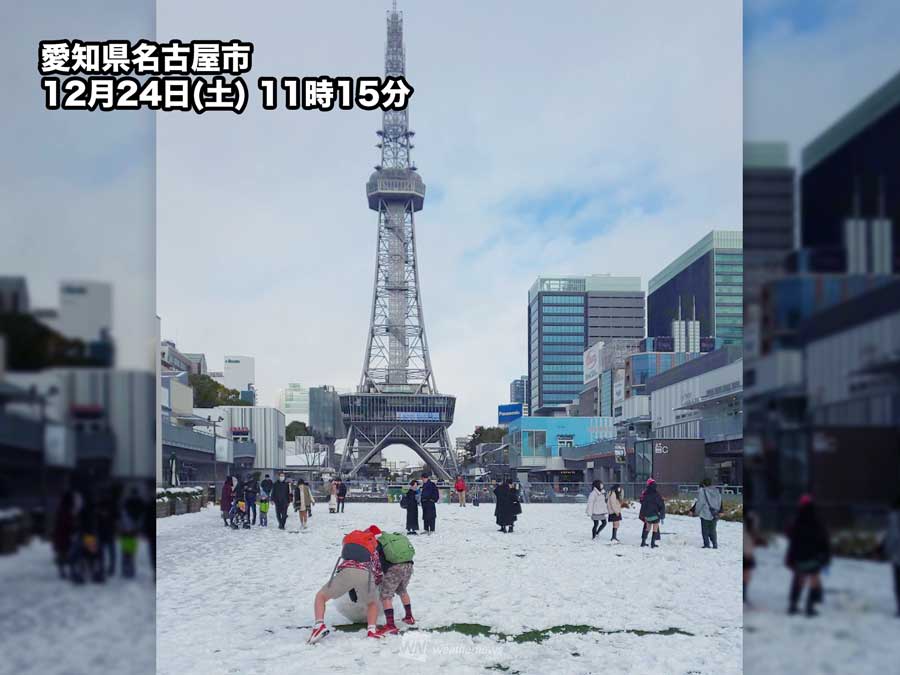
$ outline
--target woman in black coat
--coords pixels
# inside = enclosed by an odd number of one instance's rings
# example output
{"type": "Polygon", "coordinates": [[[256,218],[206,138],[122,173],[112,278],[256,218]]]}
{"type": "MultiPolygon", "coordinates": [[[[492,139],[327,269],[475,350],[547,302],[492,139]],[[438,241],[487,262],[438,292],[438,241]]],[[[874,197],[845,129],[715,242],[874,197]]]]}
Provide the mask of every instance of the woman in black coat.
{"type": "Polygon", "coordinates": [[[406,529],[408,535],[416,535],[419,528],[418,511],[418,505],[417,496],[419,492],[419,484],[417,480],[412,480],[409,484],[409,489],[405,495],[406,501],[406,529]]]}
{"type": "Polygon", "coordinates": [[[820,572],[830,563],[831,556],[829,535],[819,517],[812,497],[804,495],[800,500],[796,517],[788,532],[789,543],[785,560],[786,566],[792,569],[793,575],[789,598],[789,614],[797,613],[797,605],[804,586],[808,584],[809,588],[806,600],[806,612],[808,616],[816,616],[815,605],[823,600],[820,572]]]}
{"type": "Polygon", "coordinates": [[[500,532],[513,532],[514,528],[514,524],[517,518],[518,493],[512,486],[510,480],[506,480],[496,486],[494,493],[496,501],[495,514],[497,523],[500,527],[500,532]]]}
{"type": "Polygon", "coordinates": [[[661,495],[658,493],[655,481],[652,478],[648,480],[647,485],[641,499],[641,505],[639,517],[644,523],[644,527],[642,533],[641,547],[647,546],[646,540],[648,532],[652,532],[651,541],[651,548],[655,548],[660,538],[659,529],[660,522],[665,516],[665,503],[661,495]]]}

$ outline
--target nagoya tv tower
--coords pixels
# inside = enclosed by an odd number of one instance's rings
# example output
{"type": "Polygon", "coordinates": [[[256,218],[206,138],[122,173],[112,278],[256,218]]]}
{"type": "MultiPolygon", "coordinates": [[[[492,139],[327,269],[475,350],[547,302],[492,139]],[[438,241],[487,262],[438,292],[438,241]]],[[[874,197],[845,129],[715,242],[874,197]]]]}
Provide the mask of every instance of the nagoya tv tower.
{"type": "MultiPolygon", "coordinates": [[[[341,396],[342,415],[348,431],[340,472],[353,477],[385,448],[399,443],[414,450],[439,477],[448,480],[458,472],[457,457],[449,442],[448,427],[453,423],[455,396],[438,393],[432,368],[426,336],[419,281],[414,214],[423,209],[425,186],[410,156],[414,134],[408,126],[408,110],[383,112],[382,129],[378,131],[381,161],[365,185],[369,208],[379,213],[373,300],[362,375],[356,393],[341,396]]],[[[405,76],[405,53],[403,39],[403,14],[397,11],[396,0],[387,15],[387,38],[385,52],[385,76],[405,76]]]]}

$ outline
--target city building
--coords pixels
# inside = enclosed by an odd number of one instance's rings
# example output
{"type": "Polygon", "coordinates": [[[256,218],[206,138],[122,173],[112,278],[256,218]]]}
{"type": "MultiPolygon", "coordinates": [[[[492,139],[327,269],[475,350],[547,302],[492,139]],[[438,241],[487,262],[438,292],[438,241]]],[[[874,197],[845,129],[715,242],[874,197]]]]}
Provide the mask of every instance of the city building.
{"type": "Polygon", "coordinates": [[[340,402],[340,393],[333,386],[326,385],[322,386],[309,388],[309,427],[319,442],[333,444],[335,440],[346,436],[346,431],[343,420],[340,402]]]}
{"type": "Polygon", "coordinates": [[[199,418],[216,420],[222,416],[221,428],[234,442],[234,461],[236,468],[247,470],[252,469],[272,473],[285,467],[286,446],[285,435],[285,417],[283,412],[277,408],[266,406],[222,406],[209,409],[195,408],[193,412],[199,418]]]}
{"type": "Polygon", "coordinates": [[[182,354],[191,362],[191,373],[198,375],[208,375],[208,369],[205,354],[201,353],[186,353],[182,354]]]}
{"type": "Polygon", "coordinates": [[[656,439],[703,439],[706,456],[706,473],[714,482],[722,484],[743,484],[743,354],[741,346],[728,346],[699,357],[651,378],[646,388],[650,401],[652,436],[656,439]]]}
{"type": "Polygon", "coordinates": [[[582,479],[565,466],[562,453],[564,449],[592,444],[601,439],[615,437],[616,431],[613,418],[595,417],[542,417],[530,416],[520,418],[510,423],[504,442],[507,447],[509,468],[524,485],[530,482],[566,482],[582,479]]]}
{"type": "Polygon", "coordinates": [[[113,310],[112,285],[105,282],[79,281],[64,281],[60,283],[59,298],[60,305],[57,311],[44,313],[44,323],[68,338],[77,339],[87,343],[108,338],[112,333],[113,310]]]}
{"type": "Polygon", "coordinates": [[[700,335],[719,338],[726,344],[741,344],[743,339],[743,244],[741,231],[714,230],[688,249],[649,281],[647,301],[647,336],[671,336],[673,322],[678,318],[679,307],[696,309],[695,317],[700,323],[700,335]]]}
{"type": "Polygon", "coordinates": [[[544,416],[564,413],[565,406],[578,399],[583,386],[583,353],[586,348],[601,340],[644,337],[645,296],[639,277],[621,277],[597,274],[589,276],[539,277],[530,289],[528,310],[529,414],[544,416]]]}
{"type": "Polygon", "coordinates": [[[163,371],[168,371],[192,373],[194,369],[194,365],[192,361],[189,357],[178,350],[175,343],[169,340],[163,340],[160,344],[160,352],[163,371]]]}
{"type": "Polygon", "coordinates": [[[895,242],[900,238],[900,201],[894,198],[900,191],[900,166],[896,159],[900,154],[900,72],[829,127],[803,149],[800,183],[801,215],[801,244],[804,248],[846,251],[846,272],[882,274],[900,271],[900,259],[895,242]]]}
{"type": "Polygon", "coordinates": [[[255,357],[232,355],[225,355],[224,360],[224,386],[238,391],[241,399],[252,404],[256,403],[255,380],[255,357]]]}
{"type": "Polygon", "coordinates": [[[8,277],[0,276],[0,313],[25,314],[30,313],[30,303],[26,280],[24,277],[8,277]]]}
{"type": "Polygon", "coordinates": [[[743,188],[743,245],[745,326],[754,319],[753,311],[759,304],[763,284],[784,274],[786,258],[794,250],[795,212],[795,171],[789,164],[787,143],[778,142],[744,143],[743,188]]]}
{"type": "Polygon", "coordinates": [[[279,390],[278,399],[278,406],[285,414],[287,425],[295,421],[310,425],[310,396],[308,388],[299,383],[289,383],[286,388],[279,390]]]}
{"type": "Polygon", "coordinates": [[[510,383],[510,392],[509,403],[522,403],[522,415],[528,415],[529,391],[529,382],[528,375],[523,375],[510,383]]]}

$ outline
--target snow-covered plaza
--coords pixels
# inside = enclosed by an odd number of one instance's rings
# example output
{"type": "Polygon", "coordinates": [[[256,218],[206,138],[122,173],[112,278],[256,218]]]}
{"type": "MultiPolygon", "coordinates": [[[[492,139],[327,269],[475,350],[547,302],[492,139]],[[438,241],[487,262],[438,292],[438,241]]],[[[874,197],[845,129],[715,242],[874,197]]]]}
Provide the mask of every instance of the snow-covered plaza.
{"type": "Polygon", "coordinates": [[[592,542],[583,504],[525,505],[514,534],[499,534],[493,520],[493,505],[439,505],[436,535],[412,537],[417,552],[410,593],[418,626],[379,641],[366,638],[363,626],[351,626],[330,602],[325,621],[337,630],[317,645],[307,645],[314,594],[329,577],[339,553],[342,533],[375,523],[384,530],[402,530],[405,514],[396,503],[348,503],[344,514],[329,514],[325,505],[316,505],[309,530],[298,534],[299,519],[292,511],[286,532],[278,530],[272,513],[269,528],[234,531],[224,527],[217,508],[158,520],[157,665],[159,673],[393,673],[425,661],[432,672],[570,673],[637,672],[726,674],[742,672],[741,523],[719,524],[719,550],[702,550],[698,520],[672,515],[665,520],[660,549],[640,548],[640,523],[634,510],[626,512],[618,545],[609,543],[609,526],[592,542]]]}

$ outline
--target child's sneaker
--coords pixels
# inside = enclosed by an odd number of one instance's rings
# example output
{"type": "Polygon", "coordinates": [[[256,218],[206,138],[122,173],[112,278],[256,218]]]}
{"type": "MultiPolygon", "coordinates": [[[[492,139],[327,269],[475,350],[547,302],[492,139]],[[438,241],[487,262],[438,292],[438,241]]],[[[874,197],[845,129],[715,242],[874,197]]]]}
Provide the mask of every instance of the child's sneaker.
{"type": "Polygon", "coordinates": [[[369,638],[376,639],[383,639],[385,636],[380,632],[382,631],[378,630],[374,631],[370,629],[367,633],[367,637],[369,638]]]}
{"type": "Polygon", "coordinates": [[[413,626],[411,625],[415,625],[416,622],[413,616],[409,615],[411,616],[405,617],[401,620],[407,624],[413,626]]]}
{"type": "Polygon", "coordinates": [[[311,633],[307,641],[308,644],[313,644],[319,641],[328,635],[330,631],[324,623],[318,623],[314,628],[311,633]]]}
{"type": "Polygon", "coordinates": [[[375,633],[380,637],[384,637],[390,635],[396,635],[400,633],[396,626],[386,625],[378,629],[375,633]]]}

